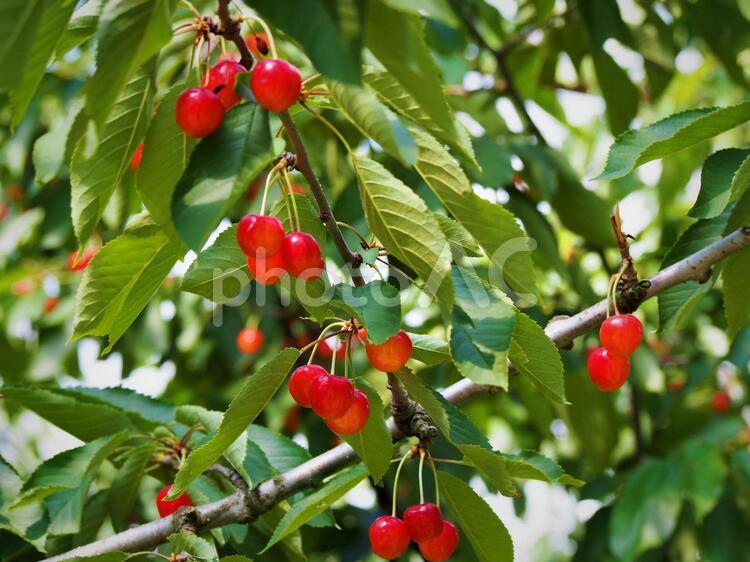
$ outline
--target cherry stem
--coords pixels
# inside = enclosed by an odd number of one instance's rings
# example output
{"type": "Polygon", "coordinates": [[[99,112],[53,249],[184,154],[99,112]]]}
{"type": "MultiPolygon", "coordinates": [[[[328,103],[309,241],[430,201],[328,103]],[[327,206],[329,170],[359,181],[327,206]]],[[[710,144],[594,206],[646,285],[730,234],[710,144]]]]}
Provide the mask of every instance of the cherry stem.
{"type": "Polygon", "coordinates": [[[274,59],[278,58],[275,42],[273,35],[269,27],[263,19],[255,15],[246,14],[242,13],[241,20],[250,20],[255,21],[259,23],[263,29],[268,39],[271,54],[274,59]]]}
{"type": "Polygon", "coordinates": [[[432,471],[434,480],[435,492],[435,504],[439,506],[440,504],[440,493],[438,479],[437,470],[434,461],[430,455],[430,464],[432,471]]]}
{"type": "Polygon", "coordinates": [[[293,191],[291,182],[288,173],[285,168],[281,168],[282,179],[291,202],[296,220],[296,231],[301,231],[301,222],[299,216],[295,195],[293,191]]]}
{"type": "Polygon", "coordinates": [[[423,468],[425,456],[425,452],[424,449],[420,448],[419,474],[418,480],[419,482],[420,504],[424,503],[424,497],[423,474],[423,468]]]}
{"type": "Polygon", "coordinates": [[[279,168],[279,163],[270,170],[266,178],[261,205],[260,214],[261,216],[265,215],[266,206],[268,193],[271,185],[275,179],[276,173],[279,168]]]}
{"type": "Polygon", "coordinates": [[[304,86],[305,85],[321,76],[321,74],[319,73],[315,73],[303,80],[301,84],[304,86]]]}
{"type": "Polygon", "coordinates": [[[352,332],[348,332],[346,341],[345,346],[345,358],[344,375],[347,379],[349,376],[349,362],[351,357],[350,352],[350,346],[351,342],[352,332]]]}
{"type": "Polygon", "coordinates": [[[621,266],[620,270],[615,278],[613,285],[612,292],[612,297],[613,307],[616,315],[620,314],[617,303],[617,288],[621,279],[623,274],[627,267],[627,263],[623,262],[621,266]]]}
{"type": "Polygon", "coordinates": [[[400,477],[401,471],[406,460],[409,456],[411,451],[407,449],[407,451],[402,457],[398,465],[395,475],[393,491],[392,498],[392,517],[395,517],[397,512],[397,498],[398,484],[400,477]]]}
{"type": "Polygon", "coordinates": [[[336,322],[338,323],[333,323],[326,327],[321,333],[318,339],[310,343],[303,347],[300,351],[301,354],[311,347],[313,348],[308,363],[309,364],[311,363],[314,357],[317,350],[318,345],[324,340],[329,338],[346,332],[346,329],[340,330],[332,334],[325,335],[331,328],[345,325],[345,322],[336,322]]]}
{"type": "Polygon", "coordinates": [[[336,362],[338,350],[338,341],[336,338],[334,341],[334,345],[330,345],[333,351],[331,358],[331,364],[330,371],[331,375],[334,375],[335,373],[336,362]]]}
{"type": "Polygon", "coordinates": [[[197,18],[202,19],[202,15],[192,3],[187,0],[180,0],[180,3],[187,7],[197,18]]]}
{"type": "Polygon", "coordinates": [[[366,239],[357,228],[345,222],[337,221],[336,224],[341,227],[345,228],[355,233],[362,243],[369,247],[369,245],[366,239]]]}

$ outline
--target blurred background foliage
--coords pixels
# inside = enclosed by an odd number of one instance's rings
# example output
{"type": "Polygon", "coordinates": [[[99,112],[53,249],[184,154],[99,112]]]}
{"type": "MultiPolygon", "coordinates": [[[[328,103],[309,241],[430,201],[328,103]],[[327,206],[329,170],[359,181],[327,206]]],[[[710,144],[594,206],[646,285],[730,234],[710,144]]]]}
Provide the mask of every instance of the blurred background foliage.
{"type": "MultiPolygon", "coordinates": [[[[448,103],[470,135],[481,171],[465,155],[461,158],[478,194],[513,211],[539,247],[533,254],[543,305],[525,311],[542,323],[556,315],[571,314],[603,298],[620,258],[607,220],[617,200],[640,275],[651,275],[692,219],[686,216],[698,195],[702,162],[715,150],[747,145],[749,129],[745,125],[612,181],[591,180],[604,168],[607,149],[618,134],[690,108],[731,105],[746,99],[750,65],[750,3],[745,0],[493,0],[387,0],[395,10],[424,15],[425,36],[444,81],[448,103]]],[[[476,400],[464,409],[500,451],[539,450],[587,485],[571,490],[556,484],[526,483],[516,499],[502,497],[475,476],[472,482],[498,512],[514,537],[517,561],[687,561],[735,562],[750,559],[750,460],[747,398],[750,357],[750,327],[729,338],[718,284],[665,324],[654,298],[640,308],[647,340],[633,358],[632,384],[613,394],[600,394],[587,379],[584,352],[595,343],[595,334],[579,338],[571,350],[562,351],[568,406],[550,404],[521,377],[507,392],[476,400]],[[730,409],[719,413],[711,405],[719,389],[731,397],[730,409]]],[[[282,306],[273,292],[266,306],[224,307],[219,326],[211,303],[178,287],[194,252],[178,262],[153,299],[107,357],[99,357],[102,342],[89,338],[71,343],[73,299],[81,275],[65,267],[70,253],[77,249],[70,216],[70,186],[65,153],[96,53],[95,20],[103,2],[92,0],[80,4],[26,112],[18,120],[7,93],[0,92],[0,370],[2,383],[104,386],[119,384],[174,404],[192,404],[223,411],[247,373],[282,347],[314,339],[317,329],[295,305],[282,306]],[[259,326],[266,337],[262,350],[249,358],[236,349],[235,336],[244,325],[259,326]]],[[[352,170],[340,141],[303,111],[294,116],[339,219],[367,231],[352,170]]],[[[40,461],[79,442],[9,399],[0,406],[0,454],[25,478],[40,461]]],[[[374,493],[368,488],[335,508],[340,528],[304,529],[305,548],[314,560],[371,560],[364,532],[374,504],[388,505],[387,491],[374,493]]],[[[313,456],[331,447],[333,437],[310,412],[294,410],[290,396],[280,392],[257,423],[296,438],[313,456]]],[[[385,165],[435,209],[440,203],[413,170],[369,142],[343,115],[318,106],[351,143],[385,165]]],[[[103,245],[118,234],[141,205],[130,170],[109,203],[90,245],[103,245]]],[[[412,288],[403,293],[404,323],[408,330],[447,339],[439,312],[412,288]]],[[[162,51],[158,77],[159,96],[184,74],[191,38],[177,35],[162,51]]],[[[271,2],[248,3],[274,24],[282,52],[308,76],[314,72],[306,45],[271,17],[271,2]]],[[[451,363],[442,363],[420,371],[435,386],[446,386],[460,377],[451,363]]],[[[133,523],[156,517],[149,498],[158,485],[152,478],[141,491],[133,523]]],[[[342,2],[318,0],[285,11],[285,19],[304,18],[342,2]]],[[[256,187],[248,186],[249,193],[228,215],[232,222],[259,206],[256,187]]],[[[33,553],[2,533],[0,555],[34,558],[33,553]]],[[[384,29],[367,29],[369,43],[377,32],[387,41],[409,41],[384,29]]],[[[385,396],[384,379],[372,372],[367,379],[385,396]]],[[[359,372],[367,370],[362,348],[354,355],[359,372]]],[[[473,559],[464,541],[455,560],[473,559]]],[[[335,44],[322,34],[315,38],[327,49],[335,44]]],[[[181,4],[174,22],[190,17],[181,4]]],[[[212,10],[213,2],[195,2],[202,11],[212,10]]],[[[408,155],[408,134],[399,148],[408,155]]],[[[402,498],[415,494],[406,483],[402,498]]],[[[448,446],[439,439],[433,454],[448,446]]],[[[328,257],[338,258],[329,242],[328,257]]],[[[104,469],[98,479],[113,478],[104,469]]]]}

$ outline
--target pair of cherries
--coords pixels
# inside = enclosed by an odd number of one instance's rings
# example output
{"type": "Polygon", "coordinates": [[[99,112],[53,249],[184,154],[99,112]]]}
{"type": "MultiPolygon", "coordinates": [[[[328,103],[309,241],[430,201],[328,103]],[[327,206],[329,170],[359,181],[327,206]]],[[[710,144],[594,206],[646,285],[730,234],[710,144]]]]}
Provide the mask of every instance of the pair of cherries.
{"type": "Polygon", "coordinates": [[[321,248],[313,236],[304,232],[293,232],[286,235],[280,220],[273,216],[249,214],[243,217],[239,223],[237,233],[238,244],[247,257],[248,266],[256,281],[264,285],[275,285],[287,272],[294,277],[307,281],[320,278],[323,272],[324,264],[321,248]]]}
{"type": "Polygon", "coordinates": [[[630,356],[641,343],[643,336],[643,327],[641,323],[635,316],[628,314],[617,314],[606,319],[600,327],[599,336],[602,345],[592,350],[588,356],[588,369],[591,380],[602,391],[611,392],[620,388],[628,378],[630,370],[630,356]]]}
{"type": "Polygon", "coordinates": [[[457,528],[453,523],[443,519],[439,507],[432,503],[422,503],[410,507],[404,511],[403,520],[393,516],[381,516],[372,523],[369,530],[369,538],[373,552],[380,557],[390,560],[400,557],[406,552],[412,540],[418,544],[420,552],[425,560],[429,562],[442,562],[448,560],[458,546],[459,536],[457,528]]]}
{"type": "Polygon", "coordinates": [[[291,375],[288,386],[290,394],[299,405],[305,408],[310,408],[325,421],[326,425],[334,432],[340,435],[347,435],[357,433],[364,427],[369,417],[370,409],[369,401],[366,395],[355,387],[348,378],[331,374],[322,367],[314,364],[299,366],[291,375]]]}

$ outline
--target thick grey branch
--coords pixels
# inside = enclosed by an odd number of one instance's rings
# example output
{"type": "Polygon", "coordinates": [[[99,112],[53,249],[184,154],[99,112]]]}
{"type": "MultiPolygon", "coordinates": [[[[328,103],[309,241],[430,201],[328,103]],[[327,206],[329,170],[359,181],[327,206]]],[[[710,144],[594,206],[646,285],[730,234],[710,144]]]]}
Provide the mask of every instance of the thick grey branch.
{"type": "MultiPolygon", "coordinates": [[[[201,531],[233,523],[249,521],[281,501],[300,491],[316,485],[324,478],[357,461],[356,453],[346,444],[342,444],[273,479],[265,481],[249,494],[240,490],[222,500],[196,508],[198,523],[201,531]]],[[[686,281],[702,279],[710,268],[724,257],[750,247],[750,227],[744,227],[684,259],[651,276],[647,299],[655,296],[673,286],[686,281]]],[[[175,529],[173,515],[74,549],[61,555],[49,558],[48,561],[58,561],[77,556],[91,556],[117,550],[138,551],[151,548],[163,542],[175,529]]],[[[606,301],[602,301],[573,316],[550,323],[545,331],[558,347],[563,346],[600,323],[606,315],[606,301]]],[[[476,384],[466,378],[443,390],[443,394],[450,403],[459,404],[478,396],[487,394],[497,389],[476,384]]],[[[396,424],[390,418],[389,428],[394,436],[399,434],[396,424]]]]}

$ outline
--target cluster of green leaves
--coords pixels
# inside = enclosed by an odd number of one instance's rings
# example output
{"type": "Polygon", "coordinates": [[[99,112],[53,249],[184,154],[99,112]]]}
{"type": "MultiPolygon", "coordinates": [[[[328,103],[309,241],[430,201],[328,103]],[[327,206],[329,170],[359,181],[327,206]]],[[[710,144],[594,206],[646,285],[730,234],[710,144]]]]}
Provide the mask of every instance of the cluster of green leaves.
{"type": "MultiPolygon", "coordinates": [[[[715,421],[707,405],[720,364],[747,376],[750,306],[744,293],[749,251],[734,254],[707,283],[688,282],[667,291],[643,314],[669,348],[666,358],[647,348],[634,355],[632,386],[617,398],[595,392],[584,377],[582,347],[562,355],[540,327],[551,316],[573,312],[601,298],[615,250],[608,217],[612,203],[642,189],[633,170],[662,158],[655,219],[642,238],[662,241],[638,260],[642,272],[668,266],[750,222],[750,159],[742,136],[750,107],[733,88],[746,85],[738,55],[747,44],[740,29],[748,7],[728,1],[675,2],[669,24],[662,3],[639,1],[640,23],[626,22],[616,2],[578,0],[564,11],[548,0],[520,3],[512,18],[485,1],[316,1],[307,3],[303,17],[289,17],[289,4],[263,0],[250,5],[275,31],[281,52],[301,68],[304,76],[321,73],[313,87],[328,94],[307,101],[340,131],[344,144],[298,106],[292,114],[337,215],[388,251],[388,269],[347,230],[345,239],[362,254],[368,279],[376,266],[389,276],[355,288],[337,276],[300,286],[288,278],[269,292],[253,284],[232,223],[259,204],[244,195],[288,144],[275,133],[281,124],[238,86],[246,101],[229,111],[220,130],[199,142],[185,137],[173,119],[178,94],[199,80],[188,64],[191,38],[170,32],[192,14],[175,0],[10,1],[0,9],[8,42],[1,48],[4,140],[9,148],[0,155],[0,182],[22,184],[24,193],[0,226],[0,372],[6,413],[15,425],[27,409],[84,442],[29,468],[0,459],[0,556],[55,554],[156,516],[151,500],[158,486],[174,482],[173,496],[187,490],[199,505],[228,496],[230,484],[209,469],[217,462],[232,468],[253,488],[330,448],[333,438],[320,421],[290,408],[291,399],[279,390],[300,356],[288,343],[313,335],[330,317],[355,317],[376,343],[396,334],[408,314],[414,361],[397,376],[441,431],[431,452],[455,460],[437,474],[444,509],[463,531],[457,560],[513,560],[514,547],[505,525],[467,482],[473,474],[523,509],[523,479],[568,486],[583,498],[599,499],[603,506],[578,534],[577,560],[642,561],[696,543],[707,560],[740,560],[748,548],[740,532],[749,507],[739,498],[750,489],[747,454],[732,448],[742,431],[738,416],[715,421]],[[60,388],[61,374],[82,376],[75,341],[88,337],[104,338],[103,352],[122,356],[123,371],[172,361],[177,371],[161,402],[124,389],[60,388]],[[566,126],[570,137],[560,149],[510,130],[495,108],[508,83],[466,91],[464,77],[509,72],[517,94],[566,126]],[[690,109],[660,120],[654,117],[705,102],[674,65],[675,53],[694,45],[703,49],[721,107],[690,109]],[[565,89],[593,91],[603,97],[607,123],[573,127],[556,93],[565,89]],[[437,390],[463,378],[504,391],[463,411],[448,403],[437,390]],[[260,324],[267,342],[259,357],[240,358],[233,345],[235,333],[247,322],[260,324]],[[608,133],[618,135],[594,190],[580,174],[608,133]],[[61,266],[69,250],[104,244],[80,280],[61,266]],[[714,354],[692,344],[707,337],[701,324],[725,328],[734,345],[714,354]],[[189,452],[177,470],[163,459],[165,442],[188,434],[189,452]],[[641,53],[645,75],[641,81],[622,67],[613,43],[641,53]],[[543,30],[541,41],[522,41],[503,54],[506,71],[489,49],[533,28],[543,30]],[[698,196],[688,214],[681,194],[697,164],[704,161],[698,196]],[[629,395],[642,402],[646,445],[627,417],[629,395]],[[55,311],[46,313],[44,276],[56,278],[62,299],[55,311]],[[248,293],[255,301],[222,308],[222,325],[216,326],[204,304],[225,305],[248,293]],[[146,147],[137,173],[128,164],[140,141],[146,147]],[[685,389],[667,394],[665,380],[683,380],[685,389]],[[729,130],[713,155],[705,142],[729,130]],[[31,279],[34,290],[21,298],[17,284],[31,279]],[[279,433],[304,433],[305,448],[279,433]],[[39,342],[17,335],[29,322],[39,342]],[[636,115],[655,123],[628,131],[636,115]],[[570,65],[578,83],[560,77],[570,65]],[[183,275],[182,261],[197,255],[183,275]]],[[[359,556],[371,515],[340,500],[366,478],[386,489],[394,448],[386,423],[388,394],[382,373],[373,373],[360,350],[354,352],[355,383],[369,397],[372,414],[362,433],[344,438],[363,461],[282,502],[251,525],[229,525],[198,537],[178,532],[160,551],[183,551],[200,560],[302,560],[312,552],[359,556]],[[343,540],[336,523],[356,532],[343,540]]],[[[293,194],[301,224],[326,250],[330,270],[341,264],[312,196],[293,194]]],[[[291,200],[272,191],[270,210],[291,230],[291,200]]],[[[407,465],[399,502],[416,501],[414,468],[407,465]]],[[[194,3],[207,15],[215,6],[207,0],[194,3]]],[[[127,560],[126,553],[112,553],[101,560],[127,560]]]]}

